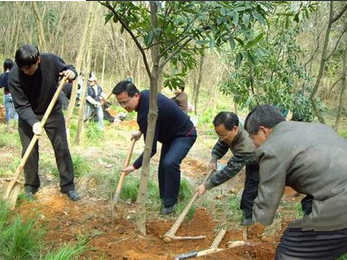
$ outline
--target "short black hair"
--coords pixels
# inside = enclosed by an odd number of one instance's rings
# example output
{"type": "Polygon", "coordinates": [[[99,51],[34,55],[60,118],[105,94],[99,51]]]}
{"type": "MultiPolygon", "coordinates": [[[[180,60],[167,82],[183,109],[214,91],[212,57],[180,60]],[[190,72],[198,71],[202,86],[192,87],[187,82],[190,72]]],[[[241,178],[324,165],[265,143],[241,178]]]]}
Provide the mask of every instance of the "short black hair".
{"type": "Polygon", "coordinates": [[[8,58],[7,60],[6,58],[3,64],[3,68],[5,72],[8,68],[10,70],[13,66],[14,63],[13,60],[8,58]]]}
{"type": "Polygon", "coordinates": [[[222,124],[223,124],[226,129],[228,130],[232,130],[234,126],[238,126],[239,124],[239,120],[238,116],[234,113],[232,112],[222,111],[217,114],[214,119],[213,122],[214,127],[216,127],[222,124]]]}
{"type": "Polygon", "coordinates": [[[136,93],[140,93],[140,92],[137,88],[132,82],[126,81],[120,81],[120,82],[116,84],[117,85],[113,88],[112,92],[114,95],[118,95],[122,93],[123,92],[127,92],[127,93],[129,97],[133,97],[136,93]]]}
{"type": "Polygon", "coordinates": [[[20,69],[21,68],[29,67],[36,63],[39,57],[40,53],[37,46],[30,44],[25,44],[16,51],[15,56],[15,61],[20,69]]]}
{"type": "Polygon", "coordinates": [[[260,127],[261,126],[268,128],[272,128],[281,122],[286,121],[284,116],[275,108],[271,105],[265,104],[267,105],[259,105],[253,108],[249,113],[246,118],[245,123],[245,128],[249,134],[257,134],[260,127]]]}

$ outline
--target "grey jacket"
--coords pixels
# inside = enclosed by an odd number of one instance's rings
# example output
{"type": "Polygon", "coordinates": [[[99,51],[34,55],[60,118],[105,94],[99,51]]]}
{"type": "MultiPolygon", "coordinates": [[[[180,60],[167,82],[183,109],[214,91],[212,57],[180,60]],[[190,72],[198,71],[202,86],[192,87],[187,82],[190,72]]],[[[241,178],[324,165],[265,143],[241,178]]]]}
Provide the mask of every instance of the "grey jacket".
{"type": "Polygon", "coordinates": [[[255,161],[255,147],[252,141],[249,136],[248,132],[244,130],[242,125],[239,123],[239,131],[230,146],[224,142],[218,141],[212,149],[211,158],[212,156],[211,163],[215,163],[225,155],[229,149],[233,155],[229,160],[226,167],[221,170],[216,172],[205,184],[206,189],[210,189],[219,185],[225,182],[240,172],[245,165],[255,161]]]}
{"type": "Polygon", "coordinates": [[[289,186],[301,193],[313,196],[312,213],[302,219],[296,220],[288,225],[291,227],[298,227],[307,230],[326,231],[347,228],[347,140],[339,136],[331,127],[321,124],[297,122],[281,122],[273,128],[273,130],[269,137],[256,151],[256,156],[260,166],[260,179],[258,195],[254,202],[253,211],[253,220],[261,223],[265,225],[270,225],[273,221],[276,212],[284,192],[285,186],[289,186]]]}

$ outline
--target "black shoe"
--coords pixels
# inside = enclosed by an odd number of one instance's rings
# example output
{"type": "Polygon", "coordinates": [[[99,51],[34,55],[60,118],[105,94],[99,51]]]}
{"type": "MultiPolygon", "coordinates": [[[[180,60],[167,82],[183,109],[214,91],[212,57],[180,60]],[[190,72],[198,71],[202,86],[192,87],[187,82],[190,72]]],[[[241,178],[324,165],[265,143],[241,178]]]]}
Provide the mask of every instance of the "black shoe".
{"type": "Polygon", "coordinates": [[[74,190],[71,190],[66,193],[70,200],[75,201],[77,201],[81,199],[80,195],[74,190]]]}
{"type": "Polygon", "coordinates": [[[175,205],[172,206],[166,207],[165,207],[161,210],[161,214],[162,214],[166,215],[171,214],[175,212],[175,205]]]}
{"type": "Polygon", "coordinates": [[[248,226],[253,224],[254,223],[252,219],[253,218],[246,218],[242,220],[241,225],[244,226],[248,226]]]}

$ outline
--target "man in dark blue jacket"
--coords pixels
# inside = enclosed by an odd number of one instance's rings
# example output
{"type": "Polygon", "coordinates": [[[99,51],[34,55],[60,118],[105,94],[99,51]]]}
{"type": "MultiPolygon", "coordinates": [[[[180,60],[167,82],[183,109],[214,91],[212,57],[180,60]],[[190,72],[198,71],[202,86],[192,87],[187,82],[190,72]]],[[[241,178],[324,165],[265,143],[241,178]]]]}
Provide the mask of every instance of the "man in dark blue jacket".
{"type": "MultiPolygon", "coordinates": [[[[75,68],[71,65],[67,65],[60,57],[50,53],[40,53],[36,46],[29,44],[25,44],[16,51],[15,56],[15,65],[10,72],[9,79],[9,88],[13,98],[14,105],[19,115],[18,128],[23,150],[21,154],[24,154],[34,134],[41,135],[42,131],[42,126],[40,122],[52,99],[56,91],[60,76],[64,76],[71,80],[75,79],[77,75],[75,68]]],[[[48,137],[52,144],[54,150],[60,177],[60,184],[61,192],[66,193],[71,200],[75,201],[81,199],[75,190],[74,179],[74,171],[71,157],[68,146],[65,126],[65,122],[60,103],[57,101],[44,126],[48,137]]],[[[31,198],[37,191],[40,185],[40,181],[38,173],[39,147],[37,142],[24,167],[25,179],[25,188],[27,196],[31,198]]]]}
{"type": "MultiPolygon", "coordinates": [[[[186,156],[196,140],[197,136],[196,130],[188,115],[187,115],[170,99],[159,93],[157,97],[158,114],[154,138],[151,155],[152,156],[156,153],[157,141],[162,143],[161,153],[158,171],[159,188],[160,194],[163,204],[162,214],[169,214],[174,212],[174,206],[177,202],[180,184],[180,165],[182,161],[186,156]]],[[[146,90],[140,92],[133,83],[126,81],[120,81],[114,88],[112,92],[115,94],[119,104],[129,112],[136,110],[137,114],[137,122],[140,129],[132,134],[132,138],[138,139],[143,134],[145,140],[147,131],[147,121],[149,109],[150,92],[146,90]]],[[[123,169],[127,174],[141,167],[142,164],[143,154],[135,160],[132,166],[127,167],[123,169]]]]}

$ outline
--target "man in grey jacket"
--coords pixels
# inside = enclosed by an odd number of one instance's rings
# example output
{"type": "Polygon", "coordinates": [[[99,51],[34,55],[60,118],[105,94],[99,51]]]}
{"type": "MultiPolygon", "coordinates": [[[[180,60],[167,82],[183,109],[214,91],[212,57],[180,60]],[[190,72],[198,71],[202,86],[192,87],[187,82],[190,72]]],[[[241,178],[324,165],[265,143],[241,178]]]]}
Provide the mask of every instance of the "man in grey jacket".
{"type": "Polygon", "coordinates": [[[267,226],[272,223],[286,186],[290,186],[298,192],[312,197],[312,211],[301,219],[296,220],[289,224],[282,236],[276,254],[276,259],[296,260],[301,259],[317,259],[332,260],[337,258],[347,251],[347,141],[340,136],[330,127],[322,124],[286,121],[280,113],[270,105],[261,105],[254,108],[246,118],[245,127],[257,148],[256,155],[260,168],[260,179],[258,195],[254,202],[253,211],[253,220],[267,226]]]}
{"type": "Polygon", "coordinates": [[[207,188],[207,190],[220,185],[233,177],[241,171],[246,165],[246,179],[243,193],[241,199],[241,203],[240,207],[243,212],[243,219],[241,223],[243,225],[247,225],[252,224],[252,212],[253,202],[258,193],[259,173],[259,167],[255,160],[255,147],[252,142],[247,133],[242,126],[237,115],[231,112],[222,111],[216,115],[213,121],[215,131],[219,138],[212,150],[209,168],[215,170],[217,169],[217,161],[223,157],[229,150],[232,152],[232,156],[225,167],[217,172],[205,183],[199,186],[198,189],[199,195],[203,195],[207,188]]]}

